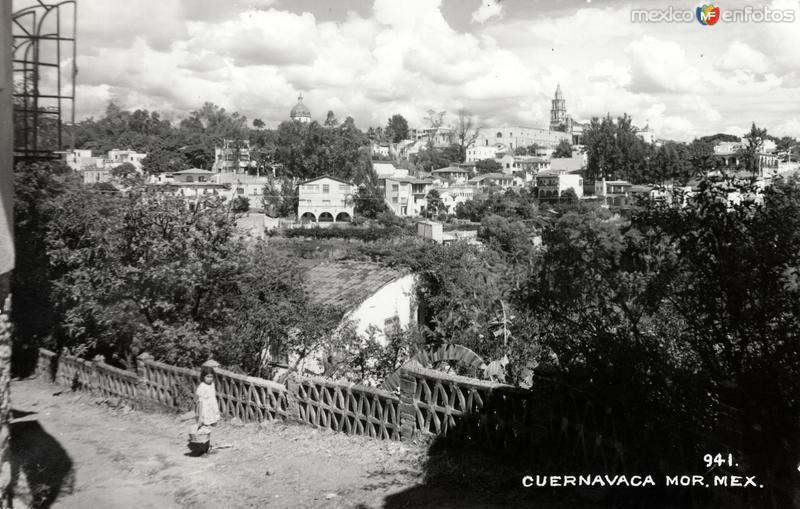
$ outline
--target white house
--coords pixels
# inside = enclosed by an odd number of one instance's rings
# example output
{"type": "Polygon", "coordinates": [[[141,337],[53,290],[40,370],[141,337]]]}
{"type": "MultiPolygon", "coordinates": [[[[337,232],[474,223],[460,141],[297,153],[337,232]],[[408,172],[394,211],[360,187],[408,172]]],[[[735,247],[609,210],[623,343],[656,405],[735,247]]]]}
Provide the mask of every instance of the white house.
{"type": "Polygon", "coordinates": [[[298,185],[298,218],[303,222],[331,223],[336,222],[350,222],[354,214],[354,196],[356,192],[356,187],[348,182],[334,177],[324,176],[303,182],[298,185]]]}
{"type": "Polygon", "coordinates": [[[107,163],[105,164],[115,167],[125,163],[131,163],[138,171],[142,171],[142,161],[147,155],[147,153],[141,153],[131,150],[121,150],[115,149],[109,151],[106,159],[107,163]]]}
{"type": "Polygon", "coordinates": [[[444,181],[448,181],[456,183],[464,183],[469,177],[469,171],[461,167],[451,165],[451,166],[434,170],[431,172],[435,178],[438,178],[444,181]]]}
{"type": "MultiPolygon", "coordinates": [[[[411,273],[369,262],[345,261],[319,263],[309,268],[306,272],[304,287],[312,303],[336,306],[343,310],[342,324],[352,323],[358,335],[365,337],[372,333],[377,341],[384,346],[388,345],[387,334],[391,329],[402,330],[416,323],[417,309],[414,294],[415,277],[411,273]]],[[[324,370],[324,360],[330,352],[320,351],[312,352],[302,364],[301,368],[312,373],[322,374],[324,370]]]]}
{"type": "Polygon", "coordinates": [[[581,176],[577,174],[569,174],[562,170],[551,169],[539,173],[536,178],[537,196],[540,200],[558,200],[564,193],[570,189],[574,191],[578,198],[583,197],[583,180],[581,176]]]}
{"type": "Polygon", "coordinates": [[[215,174],[209,171],[195,168],[174,172],[169,179],[164,175],[160,175],[158,180],[151,178],[150,182],[154,189],[172,193],[185,199],[191,208],[196,207],[198,203],[206,197],[219,196],[228,198],[230,186],[215,182],[213,178],[215,174]]]}
{"type": "Polygon", "coordinates": [[[495,159],[499,151],[504,150],[502,145],[493,144],[488,146],[482,145],[473,145],[466,149],[466,162],[476,162],[487,159],[495,159]]]}
{"type": "Polygon", "coordinates": [[[260,206],[263,195],[264,186],[270,182],[270,177],[250,175],[245,173],[240,173],[225,172],[221,173],[216,173],[212,178],[213,182],[230,186],[230,198],[237,197],[243,197],[248,199],[251,206],[260,206]]]}
{"type": "Polygon", "coordinates": [[[478,175],[470,179],[466,184],[479,189],[483,189],[494,186],[497,186],[503,189],[514,187],[518,184],[513,176],[502,173],[488,173],[484,174],[478,175]]]}
{"type": "Polygon", "coordinates": [[[244,139],[238,140],[224,139],[221,147],[217,146],[214,150],[215,154],[215,158],[212,169],[216,172],[233,172],[246,173],[247,167],[252,165],[249,141],[244,139]]]}
{"type": "Polygon", "coordinates": [[[129,163],[133,165],[140,173],[142,169],[141,161],[147,156],[147,153],[139,153],[132,150],[122,150],[114,149],[109,151],[105,157],[100,157],[92,156],[92,151],[87,149],[79,149],[63,152],[64,162],[73,170],[81,174],[84,184],[92,184],[111,181],[111,169],[125,163],[129,163]]]}
{"type": "Polygon", "coordinates": [[[427,206],[426,197],[433,185],[433,179],[423,179],[404,176],[395,176],[379,179],[384,191],[384,197],[386,205],[398,216],[415,216],[420,214],[423,208],[427,206]]]}
{"type": "Polygon", "coordinates": [[[476,187],[467,185],[457,185],[438,189],[438,190],[442,203],[447,210],[447,212],[451,214],[455,212],[455,208],[460,204],[473,199],[476,192],[476,187]]]}

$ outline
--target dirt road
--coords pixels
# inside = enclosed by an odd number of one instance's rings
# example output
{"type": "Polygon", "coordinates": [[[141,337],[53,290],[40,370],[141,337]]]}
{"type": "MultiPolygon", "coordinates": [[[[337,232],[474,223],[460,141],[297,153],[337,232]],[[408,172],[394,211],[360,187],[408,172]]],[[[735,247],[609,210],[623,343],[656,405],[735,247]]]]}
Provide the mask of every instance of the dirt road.
{"type": "Polygon", "coordinates": [[[20,499],[36,507],[108,509],[183,508],[376,508],[435,507],[440,508],[555,507],[549,504],[521,502],[515,489],[519,482],[515,470],[501,482],[478,480],[486,465],[471,460],[466,467],[445,457],[435,469],[437,476],[444,472],[446,480],[431,480],[431,468],[424,474],[429,453],[424,446],[354,437],[297,424],[269,423],[263,425],[222,423],[214,432],[211,441],[231,448],[218,449],[203,457],[188,456],[187,434],[190,424],[171,414],[139,411],[110,406],[106,401],[36,379],[12,382],[12,453],[15,470],[25,475],[30,492],[20,494],[20,499]]]}
{"type": "Polygon", "coordinates": [[[187,456],[186,434],[189,424],[169,415],[109,408],[98,399],[37,380],[12,383],[12,445],[18,463],[28,478],[31,495],[41,507],[78,508],[283,507],[382,507],[386,496],[416,484],[420,474],[418,466],[421,448],[343,435],[299,425],[269,424],[263,426],[222,424],[214,434],[214,442],[233,446],[200,458],[187,456]]]}

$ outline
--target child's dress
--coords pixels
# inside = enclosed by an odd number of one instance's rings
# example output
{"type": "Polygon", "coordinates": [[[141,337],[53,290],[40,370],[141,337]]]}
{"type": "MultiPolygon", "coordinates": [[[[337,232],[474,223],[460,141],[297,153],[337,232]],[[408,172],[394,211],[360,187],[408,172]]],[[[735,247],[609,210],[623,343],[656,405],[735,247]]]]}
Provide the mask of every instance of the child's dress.
{"type": "Polygon", "coordinates": [[[216,424],[220,419],[220,413],[216,397],[215,385],[201,382],[196,391],[196,395],[198,399],[197,407],[198,431],[210,432],[208,427],[216,424]]]}

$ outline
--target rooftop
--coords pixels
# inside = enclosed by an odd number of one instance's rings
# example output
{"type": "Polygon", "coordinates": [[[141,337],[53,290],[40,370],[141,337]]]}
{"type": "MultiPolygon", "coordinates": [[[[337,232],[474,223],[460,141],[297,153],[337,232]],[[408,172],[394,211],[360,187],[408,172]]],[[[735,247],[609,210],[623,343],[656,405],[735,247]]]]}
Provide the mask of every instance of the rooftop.
{"type": "Polygon", "coordinates": [[[188,169],[174,172],[173,171],[173,175],[215,175],[216,173],[209,171],[197,168],[188,169]]]}
{"type": "Polygon", "coordinates": [[[384,267],[376,263],[352,261],[337,261],[335,262],[323,262],[309,268],[306,274],[305,288],[312,302],[319,304],[335,305],[349,309],[355,307],[387,284],[405,275],[402,271],[396,269],[384,267]]]}
{"type": "Polygon", "coordinates": [[[435,170],[433,170],[433,173],[468,173],[468,171],[463,168],[456,166],[450,166],[448,167],[442,168],[435,170]]]}
{"type": "Polygon", "coordinates": [[[342,179],[341,179],[327,175],[323,175],[318,177],[307,180],[299,183],[298,185],[303,185],[323,179],[329,179],[345,184],[350,185],[354,185],[342,179]]]}
{"type": "Polygon", "coordinates": [[[513,176],[507,175],[500,173],[487,173],[485,174],[479,175],[470,179],[469,182],[477,182],[488,179],[509,180],[513,179],[513,176]]]}

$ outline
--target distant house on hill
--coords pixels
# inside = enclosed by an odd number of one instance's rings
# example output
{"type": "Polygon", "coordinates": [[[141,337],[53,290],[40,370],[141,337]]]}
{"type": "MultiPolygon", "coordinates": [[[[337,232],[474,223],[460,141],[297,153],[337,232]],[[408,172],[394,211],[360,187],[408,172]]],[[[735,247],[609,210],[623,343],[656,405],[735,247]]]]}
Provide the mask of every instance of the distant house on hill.
{"type": "Polygon", "coordinates": [[[503,189],[515,186],[517,184],[513,176],[500,173],[487,173],[472,177],[466,184],[474,187],[484,189],[493,186],[498,186],[503,189]]]}
{"type": "Polygon", "coordinates": [[[169,177],[161,175],[157,178],[151,180],[152,189],[171,193],[184,198],[193,210],[205,197],[218,196],[228,198],[230,185],[218,183],[213,179],[215,173],[202,169],[194,168],[172,173],[169,177]]]}
{"type": "Polygon", "coordinates": [[[469,173],[466,169],[456,166],[451,165],[451,166],[434,170],[432,171],[434,178],[438,178],[444,180],[454,181],[458,183],[463,183],[468,179],[469,173]]]}

